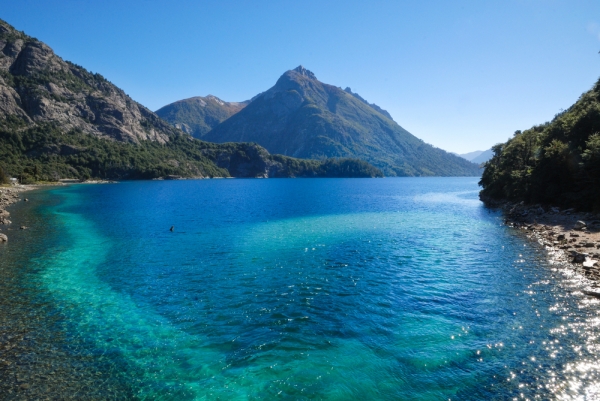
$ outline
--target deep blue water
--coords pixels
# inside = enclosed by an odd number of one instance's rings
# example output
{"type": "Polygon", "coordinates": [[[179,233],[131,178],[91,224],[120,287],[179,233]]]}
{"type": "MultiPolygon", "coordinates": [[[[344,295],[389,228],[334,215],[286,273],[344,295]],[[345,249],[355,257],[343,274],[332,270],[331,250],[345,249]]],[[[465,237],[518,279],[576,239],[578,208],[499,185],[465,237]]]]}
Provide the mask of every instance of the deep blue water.
{"type": "MultiPolygon", "coordinates": [[[[35,289],[35,299],[49,305],[53,315],[59,315],[65,337],[81,344],[68,355],[91,354],[90,366],[124,382],[130,393],[144,399],[224,399],[422,400],[553,399],[597,399],[600,395],[600,304],[577,291],[586,283],[549,262],[545,251],[502,223],[501,217],[478,202],[477,178],[390,178],[364,179],[208,180],[122,183],[111,185],[79,185],[31,193],[31,234],[48,237],[44,244],[16,249],[0,268],[25,262],[28,267],[12,286],[35,289]]],[[[18,233],[14,247],[25,241],[25,233],[18,233]]]]}

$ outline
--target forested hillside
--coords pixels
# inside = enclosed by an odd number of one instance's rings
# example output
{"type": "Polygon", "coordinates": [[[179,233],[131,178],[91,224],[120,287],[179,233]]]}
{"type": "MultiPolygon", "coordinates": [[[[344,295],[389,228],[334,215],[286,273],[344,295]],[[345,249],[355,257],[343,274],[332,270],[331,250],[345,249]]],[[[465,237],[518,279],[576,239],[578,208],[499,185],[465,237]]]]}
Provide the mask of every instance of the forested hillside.
{"type": "Polygon", "coordinates": [[[521,201],[577,208],[584,210],[600,211],[600,79],[590,91],[583,94],[573,106],[558,115],[550,122],[536,126],[522,132],[518,130],[512,139],[493,147],[494,157],[486,163],[480,184],[483,188],[480,194],[483,200],[491,199],[521,201]]]}

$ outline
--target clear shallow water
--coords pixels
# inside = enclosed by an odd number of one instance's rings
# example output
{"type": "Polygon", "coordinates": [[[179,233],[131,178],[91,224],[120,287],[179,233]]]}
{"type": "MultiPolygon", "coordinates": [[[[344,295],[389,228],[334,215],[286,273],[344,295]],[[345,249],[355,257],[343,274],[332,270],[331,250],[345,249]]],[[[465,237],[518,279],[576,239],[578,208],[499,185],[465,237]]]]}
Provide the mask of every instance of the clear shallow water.
{"type": "MultiPolygon", "coordinates": [[[[135,396],[144,399],[314,399],[337,400],[360,399],[597,399],[600,393],[600,303],[581,294],[582,281],[549,264],[545,252],[501,224],[501,218],[480,205],[476,178],[388,179],[216,180],[123,183],[115,185],[75,186],[31,194],[37,206],[23,215],[34,220],[31,236],[40,235],[39,241],[16,237],[0,266],[15,277],[3,290],[24,293],[21,307],[43,304],[41,318],[60,316],[47,332],[58,332],[64,370],[85,360],[83,371],[103,378],[92,386],[104,397],[135,396]]],[[[86,388],[76,390],[85,398],[86,388]]]]}

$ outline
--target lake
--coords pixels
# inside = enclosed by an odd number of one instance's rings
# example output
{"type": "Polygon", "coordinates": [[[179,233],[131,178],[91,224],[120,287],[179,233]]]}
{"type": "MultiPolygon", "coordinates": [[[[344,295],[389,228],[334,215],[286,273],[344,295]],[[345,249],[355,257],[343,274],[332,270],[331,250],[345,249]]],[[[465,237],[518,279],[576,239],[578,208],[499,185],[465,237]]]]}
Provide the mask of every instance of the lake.
{"type": "Polygon", "coordinates": [[[0,320],[3,348],[0,352],[0,390],[11,397],[60,394],[92,399],[136,398],[170,400],[220,399],[225,400],[291,399],[322,400],[381,400],[596,399],[600,394],[600,302],[580,293],[585,280],[550,262],[544,249],[505,225],[499,213],[485,208],[478,198],[478,178],[387,178],[383,179],[231,179],[124,182],[112,185],[79,185],[29,192],[29,200],[10,209],[15,223],[8,243],[0,247],[0,320]],[[31,228],[17,231],[16,224],[31,228]]]}

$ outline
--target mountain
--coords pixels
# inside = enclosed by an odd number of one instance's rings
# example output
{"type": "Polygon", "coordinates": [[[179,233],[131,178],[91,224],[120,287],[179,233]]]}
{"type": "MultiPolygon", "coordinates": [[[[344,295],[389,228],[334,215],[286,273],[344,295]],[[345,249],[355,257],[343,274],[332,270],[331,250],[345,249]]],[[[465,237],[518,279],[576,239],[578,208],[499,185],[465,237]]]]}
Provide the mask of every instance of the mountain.
{"type": "Polygon", "coordinates": [[[489,149],[485,151],[475,151],[463,154],[459,154],[457,155],[467,160],[473,162],[471,163],[481,164],[489,160],[493,155],[492,149],[489,149]]]}
{"type": "Polygon", "coordinates": [[[357,93],[352,92],[351,88],[347,86],[344,90],[344,91],[352,95],[378,112],[382,114],[388,118],[388,119],[393,120],[392,116],[385,110],[381,108],[377,105],[373,103],[369,103],[368,101],[363,98],[357,93]]]}
{"type": "Polygon", "coordinates": [[[489,150],[484,151],[479,155],[470,160],[472,163],[481,164],[486,162],[493,157],[493,153],[492,149],[487,149],[489,150]]]}
{"type": "Polygon", "coordinates": [[[496,200],[522,201],[532,204],[538,203],[599,212],[600,208],[600,79],[589,91],[584,93],[571,107],[555,116],[552,121],[536,126],[522,132],[516,131],[513,138],[492,148],[494,155],[485,165],[480,184],[483,188],[479,195],[483,201],[496,200]]]}
{"type": "Polygon", "coordinates": [[[0,118],[4,120],[3,126],[10,128],[11,124],[27,126],[52,122],[59,125],[63,130],[77,130],[95,136],[133,143],[137,143],[141,140],[150,140],[166,143],[168,139],[175,131],[148,109],[135,102],[120,89],[112,84],[99,74],[93,74],[79,66],[61,59],[45,44],[16,30],[0,19],[0,118]],[[7,124],[7,117],[12,122],[7,124]]]}
{"type": "Polygon", "coordinates": [[[459,156],[469,161],[477,157],[483,153],[485,152],[483,151],[475,151],[471,152],[463,154],[456,154],[459,156]]]}
{"type": "Polygon", "coordinates": [[[204,97],[194,97],[178,101],[165,106],[156,111],[157,115],[174,126],[195,137],[200,138],[209,131],[222,122],[245,107],[251,101],[237,102],[226,102],[212,95],[204,97]]]}
{"type": "Polygon", "coordinates": [[[55,181],[61,178],[105,178],[114,179],[137,178],[156,178],[168,176],[201,177],[218,177],[357,176],[379,176],[381,172],[363,161],[344,159],[321,161],[298,160],[288,157],[270,154],[258,145],[249,143],[220,145],[199,141],[170,125],[145,107],[135,101],[99,74],[94,74],[77,65],[61,59],[45,44],[16,30],[0,19],[0,167],[10,175],[21,178],[25,182],[40,181],[55,181]]]}
{"type": "Polygon", "coordinates": [[[349,90],[345,91],[340,88],[320,82],[312,72],[300,66],[283,74],[272,88],[258,95],[244,108],[205,134],[202,139],[213,142],[256,142],[271,152],[300,158],[357,157],[379,167],[388,176],[473,176],[481,174],[478,166],[430,145],[415,137],[392,120],[389,114],[377,106],[370,104],[349,90]]]}

